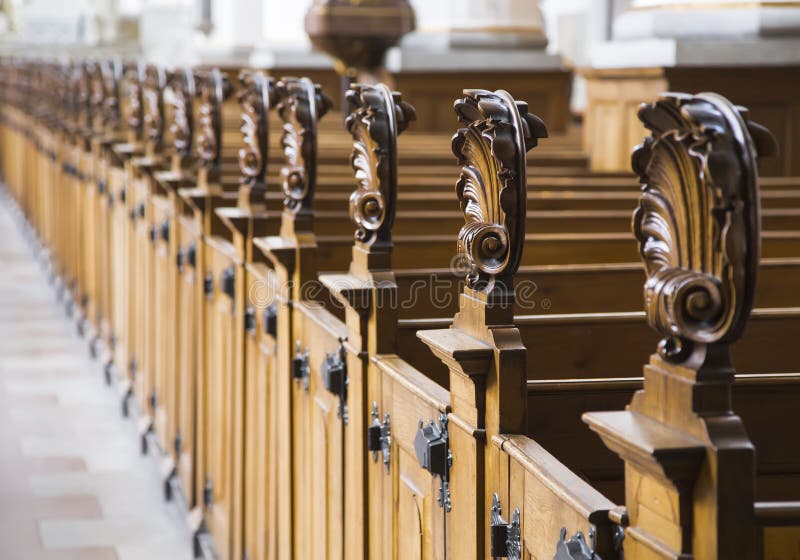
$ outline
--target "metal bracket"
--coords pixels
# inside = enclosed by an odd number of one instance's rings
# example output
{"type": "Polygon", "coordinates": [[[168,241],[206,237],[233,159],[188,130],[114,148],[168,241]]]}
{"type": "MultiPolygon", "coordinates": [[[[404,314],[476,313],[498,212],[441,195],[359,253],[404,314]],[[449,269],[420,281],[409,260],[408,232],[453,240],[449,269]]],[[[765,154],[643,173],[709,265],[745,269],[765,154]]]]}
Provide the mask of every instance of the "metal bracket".
{"type": "Polygon", "coordinates": [[[203,285],[203,290],[206,297],[209,298],[213,295],[214,289],[214,279],[212,273],[208,273],[204,278],[203,285]]]}
{"type": "Polygon", "coordinates": [[[519,509],[515,509],[512,514],[511,523],[507,523],[501,516],[502,512],[499,495],[496,492],[493,496],[492,505],[490,511],[490,556],[493,558],[507,558],[510,560],[521,560],[520,514],[519,509]]]}
{"type": "Polygon", "coordinates": [[[176,267],[181,274],[184,270],[185,252],[182,247],[178,247],[176,255],[176,267]]]}
{"type": "Polygon", "coordinates": [[[150,241],[153,245],[154,244],[156,240],[156,229],[155,225],[151,225],[149,232],[149,235],[150,241]]]}
{"type": "Polygon", "coordinates": [[[426,425],[420,419],[418,431],[414,441],[414,447],[420,466],[428,471],[435,477],[440,477],[440,488],[437,503],[449,513],[452,507],[449,486],[449,470],[452,465],[453,458],[449,445],[449,435],[447,429],[448,420],[446,414],[440,413],[438,424],[432,420],[426,425]]]}
{"type": "Polygon", "coordinates": [[[169,242],[169,231],[170,227],[169,220],[168,218],[164,219],[160,226],[160,230],[159,233],[161,240],[165,242],[169,242]]]}
{"type": "Polygon", "coordinates": [[[265,308],[262,317],[264,333],[271,335],[273,337],[277,337],[277,329],[278,307],[276,303],[273,303],[265,308]]]}
{"type": "Polygon", "coordinates": [[[234,298],[235,292],[235,270],[233,266],[229,266],[229,267],[223,270],[221,274],[220,282],[222,291],[232,299],[234,298]]]}
{"type": "Polygon", "coordinates": [[[186,251],[186,261],[192,268],[196,268],[196,243],[191,243],[188,247],[186,251]]]}
{"type": "Polygon", "coordinates": [[[390,470],[391,448],[391,439],[390,416],[389,412],[385,413],[383,422],[380,421],[377,402],[373,402],[371,415],[372,417],[372,422],[367,429],[367,450],[372,452],[373,456],[373,461],[377,463],[379,453],[381,454],[387,474],[390,470]]]}
{"type": "Polygon", "coordinates": [[[308,392],[309,388],[310,371],[309,362],[309,353],[307,349],[303,352],[301,342],[298,338],[296,345],[296,352],[294,357],[292,360],[292,367],[291,372],[292,378],[308,392]]]}
{"type": "Polygon", "coordinates": [[[595,553],[593,549],[594,545],[594,531],[590,530],[589,536],[592,546],[589,546],[583,533],[579,531],[572,537],[568,540],[566,539],[567,531],[565,527],[562,527],[559,540],[557,544],[554,560],[602,560],[595,553]]]}
{"type": "Polygon", "coordinates": [[[328,391],[339,397],[339,405],[337,411],[337,416],[342,419],[344,424],[348,424],[349,418],[347,403],[347,392],[349,381],[347,373],[346,352],[342,340],[340,340],[340,345],[338,350],[330,354],[326,354],[325,358],[321,367],[321,373],[323,384],[328,391]]]}
{"type": "Polygon", "coordinates": [[[256,326],[255,315],[255,311],[252,307],[248,307],[245,311],[244,318],[244,328],[247,333],[251,334],[255,334],[256,326]]]}
{"type": "Polygon", "coordinates": [[[213,483],[210,477],[207,477],[203,489],[203,503],[206,508],[212,507],[213,503],[213,483]]]}

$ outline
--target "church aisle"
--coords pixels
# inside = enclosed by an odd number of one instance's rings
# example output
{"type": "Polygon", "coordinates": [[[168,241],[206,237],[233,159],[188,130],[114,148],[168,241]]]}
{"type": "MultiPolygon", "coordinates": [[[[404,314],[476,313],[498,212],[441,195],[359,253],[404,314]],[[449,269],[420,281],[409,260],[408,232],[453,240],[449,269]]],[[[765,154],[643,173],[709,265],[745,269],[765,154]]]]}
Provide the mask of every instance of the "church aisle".
{"type": "Polygon", "coordinates": [[[151,460],[140,455],[135,421],[121,417],[118,394],[104,383],[101,365],[90,359],[86,341],[78,337],[74,322],[66,318],[64,309],[14,218],[17,211],[4,193],[0,202],[0,369],[0,538],[3,560],[187,560],[192,557],[190,535],[176,510],[163,499],[158,474],[151,460]]]}

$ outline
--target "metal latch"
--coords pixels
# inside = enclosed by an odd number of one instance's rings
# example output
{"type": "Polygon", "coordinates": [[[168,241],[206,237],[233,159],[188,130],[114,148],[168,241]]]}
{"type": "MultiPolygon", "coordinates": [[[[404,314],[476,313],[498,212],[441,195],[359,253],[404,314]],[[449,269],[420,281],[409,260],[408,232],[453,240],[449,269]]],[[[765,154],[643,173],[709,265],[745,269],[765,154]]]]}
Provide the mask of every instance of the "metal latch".
{"type": "MultiPolygon", "coordinates": [[[[554,560],[602,560],[594,552],[592,542],[592,547],[589,546],[583,533],[579,531],[572,537],[568,540],[566,539],[567,531],[565,527],[562,527],[556,549],[554,560]]],[[[590,530],[590,541],[594,540],[594,532],[590,530]]]]}
{"type": "Polygon", "coordinates": [[[301,384],[307,392],[309,389],[310,367],[309,369],[309,354],[308,350],[303,351],[299,338],[296,343],[296,352],[292,362],[291,374],[293,379],[299,384],[301,384]]]}
{"type": "Polygon", "coordinates": [[[420,465],[434,476],[440,478],[440,487],[437,503],[448,512],[451,510],[451,501],[449,487],[449,470],[452,465],[453,458],[449,446],[449,435],[447,429],[448,418],[443,412],[439,417],[438,424],[432,420],[426,425],[420,420],[417,434],[414,441],[415,452],[420,465]]]}
{"type": "Polygon", "coordinates": [[[186,259],[188,263],[192,268],[196,267],[196,243],[191,243],[188,248],[186,252],[186,259]]]}
{"type": "Polygon", "coordinates": [[[160,227],[160,237],[162,241],[167,242],[169,241],[169,219],[164,219],[160,227]]]}
{"type": "Polygon", "coordinates": [[[264,333],[271,335],[272,337],[276,337],[277,331],[278,307],[276,303],[273,303],[264,309],[262,320],[264,333]]]}
{"type": "Polygon", "coordinates": [[[255,311],[252,307],[248,307],[245,311],[244,318],[244,327],[245,331],[251,334],[255,334],[256,321],[255,320],[255,311]]]}
{"type": "Polygon", "coordinates": [[[385,413],[383,422],[380,421],[377,402],[373,402],[371,415],[372,417],[372,422],[367,429],[367,450],[372,452],[373,456],[373,461],[377,462],[379,453],[381,454],[387,474],[390,470],[391,442],[390,413],[385,413]]]}
{"type": "Polygon", "coordinates": [[[500,499],[496,492],[493,496],[492,505],[490,511],[490,556],[493,558],[507,558],[510,560],[521,560],[520,515],[519,509],[515,509],[511,518],[511,523],[507,523],[502,517],[502,513],[500,499]]]}
{"type": "Polygon", "coordinates": [[[347,404],[347,390],[349,381],[347,374],[346,351],[341,340],[338,351],[326,355],[321,368],[321,373],[323,384],[326,390],[339,397],[339,405],[337,411],[337,416],[342,419],[343,423],[347,425],[349,418],[347,404]]]}
{"type": "Polygon", "coordinates": [[[212,296],[214,291],[214,281],[213,274],[209,272],[204,278],[203,282],[203,286],[204,294],[208,297],[212,296]]]}
{"type": "Polygon", "coordinates": [[[230,266],[222,271],[220,280],[221,286],[222,291],[232,299],[234,298],[235,284],[235,270],[233,266],[230,266]]]}

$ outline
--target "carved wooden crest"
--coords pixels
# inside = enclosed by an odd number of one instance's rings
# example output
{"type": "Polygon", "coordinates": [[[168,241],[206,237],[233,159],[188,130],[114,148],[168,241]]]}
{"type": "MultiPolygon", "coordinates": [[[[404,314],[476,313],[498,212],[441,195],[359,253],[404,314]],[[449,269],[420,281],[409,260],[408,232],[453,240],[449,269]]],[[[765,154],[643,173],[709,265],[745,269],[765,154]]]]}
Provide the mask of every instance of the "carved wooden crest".
{"type": "Polygon", "coordinates": [[[239,164],[244,182],[251,184],[266,184],[268,141],[268,113],[275,101],[276,93],[274,80],[259,72],[243,72],[240,76],[242,87],[239,93],[238,98],[242,109],[241,126],[244,147],[239,150],[239,164]]]}
{"type": "Polygon", "coordinates": [[[469,287],[482,290],[494,280],[510,277],[519,268],[525,239],[526,201],[526,153],[538,144],[538,139],[547,137],[546,127],[539,117],[529,113],[527,104],[513,99],[506,91],[464,90],[464,97],[455,102],[455,110],[462,127],[452,139],[452,147],[461,168],[461,174],[456,185],[456,192],[466,219],[458,238],[458,248],[470,270],[467,280],[469,287]]]}
{"type": "Polygon", "coordinates": [[[357,227],[356,238],[362,243],[373,246],[377,244],[391,245],[391,229],[394,221],[397,193],[397,136],[407,128],[410,122],[416,119],[416,111],[411,105],[403,101],[400,93],[391,91],[385,84],[372,85],[355,85],[346,94],[346,100],[353,109],[346,119],[346,127],[355,142],[350,160],[359,186],[350,196],[350,216],[357,227]]]}
{"type": "Polygon", "coordinates": [[[169,128],[175,153],[182,158],[188,157],[191,153],[194,127],[193,100],[195,96],[195,84],[193,72],[188,69],[181,69],[174,72],[170,77],[169,83],[171,95],[168,102],[171,108],[171,122],[169,128]]]}
{"type": "Polygon", "coordinates": [[[200,103],[198,114],[196,150],[203,167],[209,168],[216,167],[219,163],[221,152],[222,122],[222,106],[225,99],[230,92],[230,85],[225,76],[216,68],[199,76],[196,81],[200,103]]]}
{"type": "Polygon", "coordinates": [[[129,128],[136,133],[141,132],[143,124],[142,91],[144,76],[144,65],[138,62],[127,65],[124,72],[126,87],[127,85],[126,100],[126,121],[129,128]]]}
{"type": "Polygon", "coordinates": [[[281,175],[285,197],[284,206],[294,214],[311,214],[316,178],[317,122],[332,108],[332,102],[322,91],[320,87],[307,78],[299,78],[287,77],[280,80],[276,86],[278,99],[277,110],[283,122],[282,138],[281,142],[285,160],[281,175]]]}
{"type": "Polygon", "coordinates": [[[143,129],[145,137],[155,149],[160,148],[164,135],[164,91],[166,87],[166,73],[162,67],[150,64],[146,66],[144,73],[144,80],[142,86],[143,116],[143,129]]]}
{"type": "Polygon", "coordinates": [[[639,206],[633,215],[633,228],[647,276],[644,293],[649,324],[664,337],[659,346],[659,354],[672,361],[683,361],[694,343],[732,342],[741,335],[752,307],[760,252],[760,215],[756,159],[758,155],[769,155],[774,149],[774,141],[768,131],[749,120],[747,110],[733,105],[723,97],[713,94],[690,95],[666,94],[653,103],[641,106],[639,117],[652,134],[633,153],[632,164],[643,185],[639,206]]]}
{"type": "Polygon", "coordinates": [[[99,63],[99,67],[103,82],[103,103],[102,107],[103,121],[105,127],[110,130],[117,130],[121,123],[120,106],[120,83],[122,76],[122,64],[117,60],[104,60],[99,63]]]}

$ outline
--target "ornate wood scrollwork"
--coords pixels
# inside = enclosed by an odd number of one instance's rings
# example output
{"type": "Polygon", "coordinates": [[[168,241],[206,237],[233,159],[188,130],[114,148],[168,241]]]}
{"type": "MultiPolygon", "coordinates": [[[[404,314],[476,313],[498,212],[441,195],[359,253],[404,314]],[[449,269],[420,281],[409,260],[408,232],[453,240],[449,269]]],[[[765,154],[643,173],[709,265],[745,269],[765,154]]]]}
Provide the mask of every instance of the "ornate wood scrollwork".
{"type": "Polygon", "coordinates": [[[311,215],[316,179],[317,126],[319,120],[331,109],[332,103],[329,97],[323,93],[320,87],[307,78],[284,77],[276,85],[278,101],[277,110],[283,122],[281,143],[285,159],[281,174],[285,197],[284,207],[296,215],[304,214],[311,215]]]}
{"type": "Polygon", "coordinates": [[[400,93],[391,91],[385,84],[372,85],[355,85],[346,94],[346,100],[353,109],[346,119],[346,127],[352,136],[354,143],[351,160],[358,186],[350,198],[350,216],[357,227],[356,239],[366,245],[391,247],[391,229],[394,221],[397,193],[397,136],[407,128],[410,122],[416,119],[416,111],[411,105],[403,101],[400,93]]]}
{"type": "Polygon", "coordinates": [[[122,76],[122,64],[117,60],[108,60],[99,62],[99,67],[103,82],[103,104],[102,108],[103,122],[107,130],[117,130],[121,124],[120,103],[120,83],[122,76]]]}
{"type": "Polygon", "coordinates": [[[165,70],[161,67],[154,65],[147,65],[144,72],[144,79],[142,87],[143,113],[143,126],[145,138],[149,141],[154,149],[160,147],[164,134],[164,91],[167,82],[165,70]]]}
{"type": "Polygon", "coordinates": [[[126,66],[124,73],[127,87],[126,102],[127,102],[126,113],[126,121],[130,130],[137,134],[141,131],[143,124],[143,113],[142,86],[144,78],[144,66],[138,62],[126,66]]]}
{"type": "Polygon", "coordinates": [[[463,127],[453,136],[452,147],[462,170],[456,186],[456,192],[466,219],[458,238],[458,251],[465,259],[469,272],[467,282],[471,288],[480,290],[487,289],[497,281],[506,283],[519,267],[525,239],[526,197],[526,153],[538,144],[538,139],[547,137],[547,129],[539,117],[529,113],[526,102],[516,101],[506,91],[464,90],[464,97],[455,102],[455,111],[463,127]]]}
{"type": "Polygon", "coordinates": [[[170,78],[169,83],[171,94],[169,102],[172,112],[172,117],[169,129],[172,137],[173,149],[180,158],[187,158],[191,155],[194,126],[193,101],[195,94],[195,84],[193,72],[188,69],[181,69],[174,72],[170,78]]]}
{"type": "Polygon", "coordinates": [[[259,72],[243,72],[239,75],[242,87],[238,95],[238,99],[242,109],[242,116],[241,129],[244,146],[239,151],[239,165],[243,178],[243,182],[250,185],[262,185],[266,183],[268,145],[268,113],[275,101],[276,93],[274,80],[259,72]]]}
{"type": "Polygon", "coordinates": [[[197,131],[196,150],[204,168],[214,168],[218,166],[221,153],[222,115],[222,106],[225,99],[230,93],[230,85],[227,79],[219,70],[214,69],[202,75],[196,80],[200,101],[197,131]]]}
{"type": "Polygon", "coordinates": [[[654,103],[642,105],[638,117],[652,133],[633,153],[632,164],[643,185],[639,205],[633,216],[633,228],[647,276],[644,290],[645,306],[650,325],[665,337],[659,344],[660,356],[674,362],[683,361],[690,353],[694,343],[729,343],[740,337],[752,307],[760,252],[760,215],[756,159],[758,155],[769,155],[775,148],[774,141],[766,129],[750,121],[747,110],[733,105],[723,97],[713,94],[665,94],[654,103]]]}

